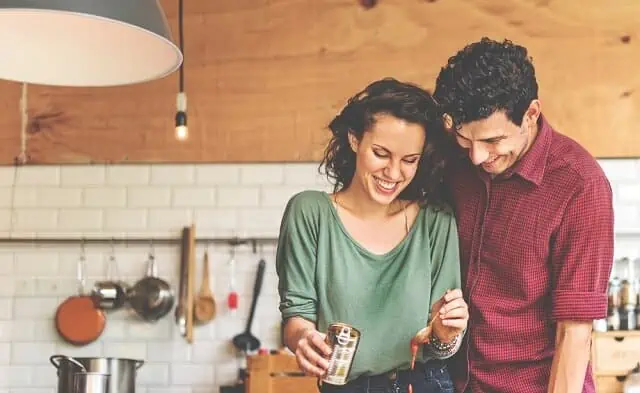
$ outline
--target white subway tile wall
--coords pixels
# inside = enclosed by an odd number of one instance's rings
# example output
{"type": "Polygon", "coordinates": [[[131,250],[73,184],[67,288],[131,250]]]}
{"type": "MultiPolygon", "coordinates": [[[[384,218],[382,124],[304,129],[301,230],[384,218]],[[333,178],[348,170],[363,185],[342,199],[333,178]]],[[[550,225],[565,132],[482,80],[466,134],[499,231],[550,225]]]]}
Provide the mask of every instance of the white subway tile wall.
{"type": "MultiPolygon", "coordinates": [[[[53,320],[56,309],[65,298],[77,293],[76,269],[81,244],[47,245],[33,244],[0,244],[0,393],[55,393],[57,380],[55,367],[48,362],[51,355],[131,357],[145,360],[137,379],[139,393],[216,393],[220,385],[234,383],[242,360],[231,344],[232,337],[245,329],[259,257],[267,260],[267,270],[252,329],[266,348],[277,348],[280,344],[277,282],[274,266],[275,244],[265,245],[255,255],[249,246],[236,248],[236,289],[240,296],[238,312],[231,314],[225,305],[229,290],[231,247],[210,244],[211,282],[217,304],[217,316],[211,323],[196,327],[194,344],[190,345],[179,335],[172,312],[157,323],[144,323],[130,310],[108,311],[106,329],[96,342],[80,347],[69,345],[58,337],[53,320]]],[[[286,202],[294,193],[306,189],[328,190],[327,181],[317,175],[317,164],[229,165],[206,165],[33,166],[0,168],[0,236],[36,237],[41,236],[72,237],[92,236],[179,237],[182,227],[194,223],[198,236],[254,236],[277,237],[282,213],[286,202]]],[[[114,244],[118,276],[132,284],[144,276],[150,246],[114,244]]],[[[87,291],[96,280],[105,279],[111,248],[107,245],[86,245],[87,291]]],[[[171,283],[177,291],[180,251],[178,246],[158,245],[153,246],[160,276],[171,283]]],[[[206,244],[197,247],[197,287],[201,281],[202,259],[206,244]]]]}
{"type": "MultiPolygon", "coordinates": [[[[35,244],[2,244],[0,251],[0,393],[54,393],[56,389],[56,369],[48,362],[51,355],[132,357],[146,360],[137,377],[138,393],[215,393],[219,386],[234,382],[241,362],[230,340],[245,328],[258,259],[263,256],[268,263],[265,279],[252,330],[268,349],[279,346],[279,324],[277,282],[274,266],[275,245],[265,246],[255,255],[249,247],[241,246],[236,251],[236,288],[240,296],[238,312],[233,316],[226,307],[230,276],[230,247],[210,245],[211,281],[219,312],[211,323],[195,327],[195,342],[191,346],[179,335],[172,313],[157,323],[143,323],[129,310],[109,311],[106,329],[96,342],[82,347],[71,346],[58,337],[52,320],[57,307],[66,297],[77,294],[76,264],[80,254],[80,244],[62,245],[35,244]]],[[[277,236],[283,209],[290,196],[304,189],[330,190],[325,178],[318,174],[316,163],[301,164],[259,164],[36,166],[0,168],[0,236],[56,236],[61,237],[96,236],[179,236],[183,226],[195,223],[198,236],[277,236]]],[[[613,185],[616,211],[616,257],[640,257],[640,160],[601,160],[602,164],[613,185]]],[[[117,275],[132,284],[145,275],[149,246],[115,244],[117,275]]],[[[108,245],[86,245],[87,291],[96,280],[105,278],[111,249],[108,245]]],[[[154,245],[160,275],[177,288],[180,249],[176,246],[154,245]]],[[[197,251],[197,287],[201,279],[202,258],[206,245],[199,245],[197,251]]]]}

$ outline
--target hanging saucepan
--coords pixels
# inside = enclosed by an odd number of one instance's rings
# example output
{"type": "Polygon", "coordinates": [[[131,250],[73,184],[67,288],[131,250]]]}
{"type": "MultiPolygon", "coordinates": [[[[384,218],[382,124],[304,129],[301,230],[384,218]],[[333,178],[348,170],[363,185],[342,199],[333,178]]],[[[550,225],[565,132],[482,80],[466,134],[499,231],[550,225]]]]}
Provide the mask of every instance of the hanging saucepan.
{"type": "Polygon", "coordinates": [[[163,317],[170,312],[174,304],[174,293],[169,283],[157,277],[157,269],[154,254],[152,250],[149,254],[147,276],[135,283],[127,292],[127,301],[136,314],[144,320],[154,322],[163,317]]]}
{"type": "Polygon", "coordinates": [[[85,260],[84,245],[82,245],[82,252],[77,265],[77,273],[79,284],[79,295],[71,296],[58,306],[55,316],[55,326],[58,333],[64,340],[71,344],[79,346],[88,344],[96,340],[102,333],[105,327],[106,319],[103,311],[96,307],[92,296],[84,294],[85,282],[85,260]]]}
{"type": "Polygon", "coordinates": [[[123,281],[119,281],[116,277],[119,277],[117,263],[115,259],[115,251],[112,243],[111,252],[107,267],[107,279],[104,281],[99,281],[95,283],[92,292],[92,296],[97,307],[108,310],[115,310],[121,308],[126,302],[126,291],[129,287],[123,281]]]}

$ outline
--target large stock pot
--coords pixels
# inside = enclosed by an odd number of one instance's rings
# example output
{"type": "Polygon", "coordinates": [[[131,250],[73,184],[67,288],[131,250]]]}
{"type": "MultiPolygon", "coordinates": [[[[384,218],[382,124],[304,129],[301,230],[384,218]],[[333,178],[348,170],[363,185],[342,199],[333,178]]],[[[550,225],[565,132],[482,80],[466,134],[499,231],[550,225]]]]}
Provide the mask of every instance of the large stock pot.
{"type": "Polygon", "coordinates": [[[137,370],[144,364],[143,360],[121,358],[99,357],[73,357],[62,355],[54,355],[50,357],[50,361],[57,369],[58,380],[57,393],[74,393],[74,377],[76,373],[83,371],[90,373],[109,374],[108,393],[135,393],[137,370]]]}

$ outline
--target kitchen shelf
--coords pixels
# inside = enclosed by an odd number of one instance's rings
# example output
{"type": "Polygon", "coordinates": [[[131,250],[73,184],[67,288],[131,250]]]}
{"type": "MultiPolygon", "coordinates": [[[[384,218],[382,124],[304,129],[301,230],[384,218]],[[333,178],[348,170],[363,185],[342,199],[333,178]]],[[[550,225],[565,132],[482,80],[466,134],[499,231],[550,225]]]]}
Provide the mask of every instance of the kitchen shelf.
{"type": "Polygon", "coordinates": [[[636,336],[640,336],[640,330],[619,330],[617,331],[595,332],[594,331],[594,336],[605,337],[619,337],[636,336]]]}

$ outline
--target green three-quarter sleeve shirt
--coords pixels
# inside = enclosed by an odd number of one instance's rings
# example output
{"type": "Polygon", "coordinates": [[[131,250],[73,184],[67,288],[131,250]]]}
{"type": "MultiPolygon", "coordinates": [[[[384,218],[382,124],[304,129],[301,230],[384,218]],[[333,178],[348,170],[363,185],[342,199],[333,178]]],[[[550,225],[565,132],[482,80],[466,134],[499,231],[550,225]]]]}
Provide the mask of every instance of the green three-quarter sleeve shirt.
{"type": "MultiPolygon", "coordinates": [[[[350,381],[362,375],[375,375],[398,368],[403,369],[410,367],[410,340],[416,332],[425,327],[429,319],[431,305],[449,289],[460,288],[460,272],[457,230],[453,213],[449,210],[426,207],[421,209],[409,233],[401,243],[385,254],[375,254],[363,248],[351,237],[342,224],[328,194],[320,191],[305,191],[295,195],[289,200],[282,220],[276,260],[279,281],[280,309],[283,319],[298,316],[315,322],[318,330],[325,333],[330,323],[341,322],[349,324],[360,330],[362,336],[349,378],[350,381]]],[[[419,359],[425,356],[420,352],[419,359]]]]}

